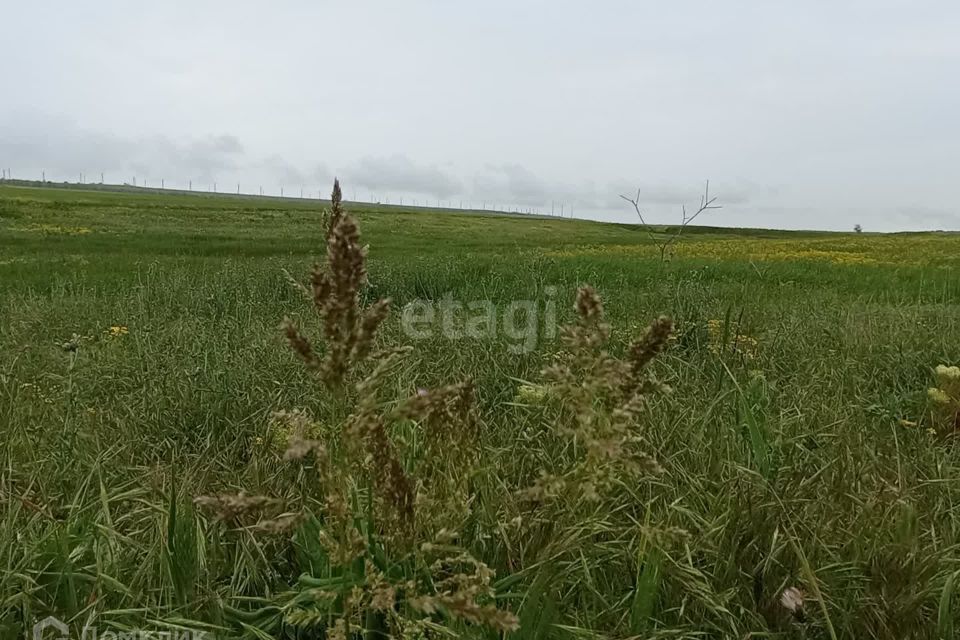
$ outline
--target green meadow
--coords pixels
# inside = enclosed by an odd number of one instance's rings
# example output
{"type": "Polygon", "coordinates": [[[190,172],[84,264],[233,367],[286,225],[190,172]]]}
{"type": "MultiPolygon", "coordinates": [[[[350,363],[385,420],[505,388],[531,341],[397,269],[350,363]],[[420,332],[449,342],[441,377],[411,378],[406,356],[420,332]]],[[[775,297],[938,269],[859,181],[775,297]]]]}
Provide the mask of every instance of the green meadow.
{"type": "Polygon", "coordinates": [[[288,317],[321,347],[322,322],[296,286],[325,255],[324,201],[40,188],[0,185],[0,557],[0,637],[23,637],[46,615],[104,630],[202,630],[214,637],[755,638],[953,638],[960,613],[960,398],[935,368],[960,364],[960,234],[844,234],[689,227],[665,262],[640,226],[552,218],[344,203],[369,250],[362,304],[390,297],[393,309],[376,336],[376,348],[413,347],[393,369],[378,402],[388,408],[411,394],[472,380],[476,419],[468,456],[427,443],[417,419],[398,423],[386,432],[403,468],[413,479],[436,468],[457,504],[411,536],[451,536],[458,548],[489,570],[477,602],[485,613],[471,617],[451,605],[417,608],[397,585],[386,607],[373,604],[371,575],[441,594],[443,580],[423,578],[425,546],[397,560],[401,544],[386,535],[369,488],[359,481],[349,489],[373,563],[339,562],[322,543],[330,518],[307,469],[292,470],[274,411],[303,409],[330,452],[339,450],[354,391],[329,391],[290,350],[281,325],[288,317]],[[518,497],[539,477],[583,456],[582,431],[558,429],[566,404],[540,395],[541,371],[569,349],[552,326],[573,324],[578,286],[592,284],[603,301],[610,356],[627,358],[629,344],[661,313],[674,319],[673,335],[649,369],[666,388],[649,394],[628,432],[657,468],[610,477],[599,496],[564,495],[533,504],[518,497]],[[238,492],[277,499],[279,508],[307,515],[288,531],[261,531],[250,520],[221,521],[194,498],[238,492]],[[448,308],[462,302],[450,323],[463,323],[475,302],[492,311],[496,324],[477,335],[446,331],[438,312],[413,337],[401,318],[410,304],[448,308]],[[487,624],[493,609],[515,616],[516,624],[487,624]],[[939,386],[949,399],[937,402],[928,389],[939,386]],[[785,591],[803,600],[797,607],[783,601],[785,591]]]}

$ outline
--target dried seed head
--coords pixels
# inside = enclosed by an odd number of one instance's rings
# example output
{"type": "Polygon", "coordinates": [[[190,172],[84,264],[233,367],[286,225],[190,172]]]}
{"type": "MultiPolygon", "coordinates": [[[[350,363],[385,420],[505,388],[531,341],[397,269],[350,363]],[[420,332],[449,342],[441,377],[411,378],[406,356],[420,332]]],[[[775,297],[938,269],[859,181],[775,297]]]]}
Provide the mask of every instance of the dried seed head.
{"type": "MultiPolygon", "coordinates": [[[[432,584],[434,593],[412,596],[408,601],[413,608],[427,614],[432,614],[442,610],[448,614],[474,624],[488,626],[503,632],[515,631],[520,627],[516,615],[481,602],[492,598],[494,591],[490,584],[495,572],[463,550],[455,554],[439,558],[431,564],[432,584]]],[[[443,545],[435,546],[425,546],[424,552],[429,553],[435,549],[443,551],[450,548],[443,545]]]]}
{"type": "Polygon", "coordinates": [[[328,216],[327,238],[329,239],[343,215],[342,202],[342,194],[338,179],[335,179],[331,197],[331,209],[328,216]]]}
{"type": "Polygon", "coordinates": [[[389,420],[415,420],[424,448],[419,456],[415,477],[416,515],[418,524],[441,527],[458,525],[470,506],[470,469],[474,468],[478,448],[479,422],[475,405],[475,390],[471,380],[432,389],[419,389],[389,414],[389,420]]]}
{"type": "Polygon", "coordinates": [[[633,375],[638,375],[665,347],[673,330],[673,322],[668,316],[661,316],[652,322],[641,338],[632,343],[629,349],[629,360],[633,375]]]}
{"type": "Polygon", "coordinates": [[[588,324],[603,321],[603,308],[601,300],[595,289],[589,285],[583,285],[578,289],[575,306],[577,314],[583,324],[588,324]]]}
{"type": "Polygon", "coordinates": [[[285,323],[285,331],[290,345],[312,371],[317,371],[325,384],[331,388],[340,388],[353,366],[370,355],[377,331],[389,313],[390,300],[382,300],[365,309],[360,306],[360,292],[366,281],[366,248],[360,245],[360,235],[355,221],[343,211],[340,184],[335,180],[327,223],[325,263],[314,266],[311,274],[309,291],[316,309],[323,321],[325,348],[321,357],[315,353],[307,339],[289,323],[285,323]]]}
{"type": "Polygon", "coordinates": [[[293,351],[301,358],[310,370],[315,370],[319,368],[321,363],[319,359],[314,351],[310,342],[297,328],[289,318],[285,318],[282,326],[288,342],[293,351]]]}
{"type": "Polygon", "coordinates": [[[348,628],[347,621],[341,617],[336,620],[332,628],[328,632],[328,637],[332,640],[347,640],[348,634],[348,628]]]}
{"type": "Polygon", "coordinates": [[[389,314],[391,300],[389,298],[380,300],[366,309],[363,314],[354,340],[350,357],[353,362],[361,361],[370,353],[374,340],[376,332],[381,324],[389,314]]]}
{"type": "Polygon", "coordinates": [[[277,500],[263,496],[248,496],[244,491],[237,494],[224,494],[213,496],[200,496],[194,499],[194,503],[198,506],[211,509],[218,520],[229,521],[234,521],[245,515],[259,512],[264,509],[277,504],[277,500]]]}
{"type": "Polygon", "coordinates": [[[368,355],[377,329],[389,312],[389,301],[381,301],[364,311],[360,306],[359,291],[366,281],[365,250],[359,243],[359,232],[353,219],[341,212],[332,221],[327,243],[326,265],[316,265],[311,276],[311,287],[314,305],[323,320],[326,349],[322,363],[318,368],[324,381],[329,387],[340,387],[352,365],[368,355]]]}
{"type": "Polygon", "coordinates": [[[318,460],[325,462],[327,455],[326,449],[322,442],[315,440],[305,439],[297,435],[293,435],[288,442],[288,447],[283,456],[284,461],[297,461],[302,460],[312,453],[313,453],[318,460]]]}
{"type": "Polygon", "coordinates": [[[562,336],[566,351],[541,372],[546,383],[537,395],[559,399],[559,403],[543,403],[546,410],[560,410],[553,427],[558,436],[575,438],[582,445],[576,458],[562,469],[543,470],[540,479],[519,496],[528,502],[562,499],[597,501],[625,482],[634,481],[639,475],[663,472],[660,466],[638,446],[642,441],[639,421],[647,405],[647,395],[665,390],[664,386],[648,375],[642,375],[645,368],[666,346],[673,326],[669,318],[663,317],[653,322],[643,337],[631,345],[627,359],[617,359],[605,349],[611,329],[603,320],[603,306],[593,287],[583,286],[577,291],[577,325],[563,327],[562,336]]]}
{"type": "Polygon", "coordinates": [[[268,534],[275,535],[287,534],[291,532],[303,522],[304,518],[303,513],[285,513],[268,520],[260,520],[253,528],[258,531],[268,534]]]}
{"type": "Polygon", "coordinates": [[[466,421],[471,415],[474,404],[474,386],[472,380],[466,380],[459,383],[448,385],[434,389],[418,389],[415,395],[407,399],[395,412],[395,417],[405,419],[442,421],[449,425],[453,423],[466,421]]]}
{"type": "Polygon", "coordinates": [[[780,603],[784,608],[794,616],[798,616],[802,615],[804,606],[804,595],[802,591],[796,587],[791,586],[784,589],[781,594],[780,603]]]}
{"type": "Polygon", "coordinates": [[[394,447],[386,431],[386,427],[383,417],[371,411],[364,411],[352,417],[346,431],[353,441],[354,447],[365,453],[365,465],[373,475],[374,487],[384,508],[392,515],[399,534],[406,534],[413,523],[415,496],[414,485],[402,467],[394,447]]]}
{"type": "Polygon", "coordinates": [[[306,286],[294,277],[290,272],[282,268],[282,272],[289,285],[296,290],[307,300],[312,300],[312,293],[306,286]]]}
{"type": "Polygon", "coordinates": [[[333,228],[327,247],[329,275],[333,305],[340,305],[342,309],[335,306],[334,310],[342,312],[356,306],[357,296],[360,286],[366,282],[365,252],[359,243],[360,237],[357,225],[351,217],[344,215],[333,228]]]}

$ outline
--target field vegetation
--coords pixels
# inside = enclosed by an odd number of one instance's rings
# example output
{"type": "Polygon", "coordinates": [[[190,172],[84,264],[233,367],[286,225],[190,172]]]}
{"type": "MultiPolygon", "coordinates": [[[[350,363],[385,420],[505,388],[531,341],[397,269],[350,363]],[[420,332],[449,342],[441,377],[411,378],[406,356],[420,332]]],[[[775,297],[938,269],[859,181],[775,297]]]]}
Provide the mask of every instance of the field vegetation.
{"type": "Polygon", "coordinates": [[[200,630],[226,637],[346,637],[675,638],[952,638],[960,611],[960,310],[960,234],[838,234],[688,227],[663,261],[655,241],[639,226],[532,217],[405,209],[308,201],[0,186],[0,556],[0,636],[21,638],[42,617],[55,614],[74,628],[200,630]],[[492,301],[499,318],[514,300],[537,302],[535,349],[516,349],[518,337],[504,331],[452,340],[440,330],[412,339],[401,318],[411,302],[492,301]]]}

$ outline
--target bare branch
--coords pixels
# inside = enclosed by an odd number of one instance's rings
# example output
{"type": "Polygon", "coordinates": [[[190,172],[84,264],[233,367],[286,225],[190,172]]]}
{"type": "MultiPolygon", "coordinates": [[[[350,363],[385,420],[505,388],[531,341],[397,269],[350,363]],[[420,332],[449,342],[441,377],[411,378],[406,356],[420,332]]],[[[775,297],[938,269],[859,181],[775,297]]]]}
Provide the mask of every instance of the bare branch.
{"type": "Polygon", "coordinates": [[[644,218],[639,205],[641,192],[638,187],[636,198],[631,198],[621,193],[620,197],[632,204],[642,225],[660,252],[661,260],[665,259],[666,250],[679,239],[686,227],[705,211],[723,207],[715,204],[717,197],[710,197],[709,186],[709,180],[706,180],[704,191],[700,199],[700,206],[692,215],[688,216],[685,205],[681,205],[682,216],[680,225],[676,228],[675,232],[664,240],[656,235],[644,218]]]}
{"type": "Polygon", "coordinates": [[[620,195],[621,198],[632,204],[644,228],[654,243],[659,246],[658,240],[651,228],[646,222],[639,206],[640,190],[638,190],[636,199],[632,199],[625,195],[620,195]]]}

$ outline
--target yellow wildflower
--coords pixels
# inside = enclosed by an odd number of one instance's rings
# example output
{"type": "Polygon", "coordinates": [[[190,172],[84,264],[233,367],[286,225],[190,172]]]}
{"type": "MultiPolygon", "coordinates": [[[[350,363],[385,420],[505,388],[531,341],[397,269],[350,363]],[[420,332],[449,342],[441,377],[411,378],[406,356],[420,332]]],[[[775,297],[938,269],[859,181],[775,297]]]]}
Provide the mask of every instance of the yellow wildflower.
{"type": "Polygon", "coordinates": [[[941,404],[945,405],[950,403],[951,399],[947,393],[942,390],[938,388],[928,388],[928,396],[931,401],[937,404],[941,404]]]}
{"type": "Polygon", "coordinates": [[[25,227],[15,228],[19,231],[30,232],[36,232],[51,235],[85,235],[91,233],[91,229],[84,227],[76,227],[48,224],[33,224],[25,227]]]}
{"type": "Polygon", "coordinates": [[[938,386],[929,388],[927,394],[930,401],[935,405],[932,413],[937,430],[941,432],[960,431],[960,367],[940,365],[935,368],[935,376],[938,386]]]}
{"type": "Polygon", "coordinates": [[[520,403],[537,404],[542,403],[546,396],[547,390],[545,386],[539,385],[523,384],[518,388],[515,401],[520,403]]]}
{"type": "Polygon", "coordinates": [[[960,404],[960,367],[955,366],[949,367],[944,365],[940,365],[935,369],[935,373],[939,387],[946,395],[951,397],[960,404]]]}
{"type": "Polygon", "coordinates": [[[728,344],[724,344],[724,323],[717,319],[709,319],[706,324],[709,341],[708,348],[713,354],[718,355],[724,352],[740,355],[747,359],[752,359],[756,356],[759,344],[754,337],[738,332],[731,332],[727,337],[728,344]]]}
{"type": "Polygon", "coordinates": [[[106,333],[111,337],[118,337],[126,335],[129,333],[128,327],[121,325],[114,325],[107,328],[106,333]]]}
{"type": "Polygon", "coordinates": [[[960,367],[956,366],[949,367],[945,365],[938,365],[935,370],[937,377],[942,381],[946,382],[960,380],[960,367]]]}

